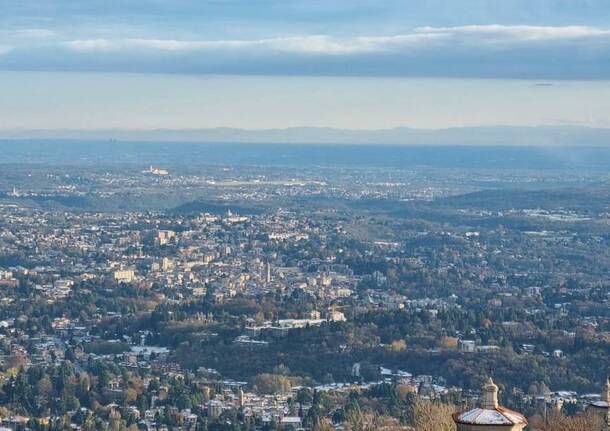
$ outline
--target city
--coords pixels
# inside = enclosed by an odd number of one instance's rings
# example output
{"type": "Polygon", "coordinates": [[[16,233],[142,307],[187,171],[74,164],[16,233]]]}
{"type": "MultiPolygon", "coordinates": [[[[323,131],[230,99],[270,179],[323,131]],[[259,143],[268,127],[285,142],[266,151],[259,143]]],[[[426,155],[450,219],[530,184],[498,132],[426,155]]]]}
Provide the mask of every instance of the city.
{"type": "Polygon", "coordinates": [[[0,0],[0,431],[610,431],[610,1],[599,0],[0,0]]]}
{"type": "Polygon", "coordinates": [[[603,182],[604,172],[532,171],[526,176],[508,169],[493,175],[480,170],[426,169],[399,170],[302,168],[296,171],[279,167],[202,166],[202,174],[181,174],[180,167],[67,167],[46,164],[25,170],[20,166],[7,166],[0,178],[5,191],[0,203],[0,255],[2,386],[3,425],[17,427],[62,423],[82,429],[123,426],[144,429],[306,429],[322,422],[345,429],[353,404],[377,406],[402,422],[414,423],[412,408],[438,408],[438,402],[462,410],[478,404],[483,383],[490,374],[501,386],[502,403],[537,420],[561,411],[576,414],[608,400],[604,388],[610,344],[608,196],[591,201],[592,186],[603,182]],[[500,190],[490,194],[484,185],[491,179],[500,190]],[[113,207],[114,202],[126,202],[124,209],[113,207]]]}

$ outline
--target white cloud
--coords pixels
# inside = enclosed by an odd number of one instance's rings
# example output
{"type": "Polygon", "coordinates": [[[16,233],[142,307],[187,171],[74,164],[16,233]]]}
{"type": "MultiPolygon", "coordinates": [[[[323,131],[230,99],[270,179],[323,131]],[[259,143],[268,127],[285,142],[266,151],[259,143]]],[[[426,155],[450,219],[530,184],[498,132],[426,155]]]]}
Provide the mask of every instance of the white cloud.
{"type": "Polygon", "coordinates": [[[553,27],[537,26],[474,25],[453,27],[419,27],[409,33],[387,36],[362,36],[347,38],[340,38],[324,35],[291,36],[246,40],[187,40],[134,38],[126,39],[85,39],[63,42],[62,45],[70,50],[82,52],[120,52],[138,50],[149,50],[163,52],[254,49],[299,54],[337,55],[381,52],[429,46],[440,42],[448,46],[454,43],[470,44],[493,43],[525,43],[533,41],[551,42],[556,41],[577,40],[585,38],[602,38],[610,40],[610,30],[592,27],[578,26],[553,27]]]}
{"type": "Polygon", "coordinates": [[[13,46],[0,51],[11,52],[0,59],[0,68],[78,70],[133,71],[172,73],[231,74],[301,74],[324,75],[493,77],[545,79],[610,79],[610,29],[584,26],[533,26],[473,25],[452,27],[420,27],[399,34],[343,37],[327,35],[295,35],[250,39],[207,39],[191,40],[172,38],[131,38],[106,36],[99,38],[60,39],[61,33],[45,40],[4,39],[4,45],[13,46]]]}
{"type": "Polygon", "coordinates": [[[256,48],[281,52],[289,52],[305,54],[352,54],[378,52],[397,47],[403,47],[416,46],[426,42],[444,38],[443,34],[408,34],[404,35],[373,37],[360,37],[340,39],[324,35],[285,37],[249,40],[186,41],[182,40],[154,39],[121,39],[117,40],[101,39],[76,40],[62,43],[64,47],[76,51],[103,51],[108,52],[141,49],[163,51],[231,50],[249,48],[256,48]]]}
{"type": "Polygon", "coordinates": [[[112,41],[105,39],[89,39],[85,40],[76,40],[67,42],[63,42],[62,45],[70,49],[77,51],[107,51],[120,50],[120,41],[112,41]]]}
{"type": "Polygon", "coordinates": [[[15,37],[19,38],[38,39],[45,39],[54,37],[56,34],[54,31],[46,29],[34,28],[29,29],[21,29],[12,31],[11,34],[15,37]]]}
{"type": "Polygon", "coordinates": [[[534,26],[516,25],[512,26],[500,25],[471,25],[467,26],[447,27],[424,27],[416,28],[414,32],[420,34],[441,34],[448,35],[453,37],[462,35],[505,40],[510,41],[547,41],[602,37],[610,36],[610,30],[584,26],[565,26],[561,27],[543,26],[534,26]]]}
{"type": "Polygon", "coordinates": [[[340,54],[370,51],[375,49],[375,43],[364,41],[359,43],[355,40],[338,41],[328,36],[314,35],[315,36],[292,37],[284,37],[249,40],[237,40],[195,41],[160,39],[126,39],[114,40],[104,39],[76,40],[63,43],[67,48],[77,51],[101,51],[108,52],[141,49],[171,52],[209,50],[229,50],[253,48],[286,52],[326,54],[340,54]]]}
{"type": "Polygon", "coordinates": [[[40,43],[44,43],[57,36],[55,32],[51,30],[40,28],[26,28],[24,29],[0,29],[0,40],[9,41],[13,44],[18,45],[26,45],[40,43]]]}

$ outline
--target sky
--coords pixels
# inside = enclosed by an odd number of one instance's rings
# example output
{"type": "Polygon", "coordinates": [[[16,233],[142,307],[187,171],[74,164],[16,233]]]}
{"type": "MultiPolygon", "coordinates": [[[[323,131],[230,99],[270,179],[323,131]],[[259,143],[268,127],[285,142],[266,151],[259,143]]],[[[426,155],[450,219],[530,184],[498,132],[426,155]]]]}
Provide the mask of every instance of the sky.
{"type": "Polygon", "coordinates": [[[256,129],[307,126],[367,129],[399,127],[432,128],[505,125],[572,125],[610,128],[610,6],[606,0],[142,0],[1,0],[0,5],[0,129],[84,129],[117,128],[133,129],[235,127],[256,129]]]}

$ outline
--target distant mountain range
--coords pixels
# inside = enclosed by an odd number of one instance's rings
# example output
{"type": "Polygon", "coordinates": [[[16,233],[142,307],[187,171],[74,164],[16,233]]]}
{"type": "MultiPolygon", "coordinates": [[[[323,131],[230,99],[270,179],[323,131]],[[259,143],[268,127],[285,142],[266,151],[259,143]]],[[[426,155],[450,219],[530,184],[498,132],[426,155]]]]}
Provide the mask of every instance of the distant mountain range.
{"type": "Polygon", "coordinates": [[[509,146],[513,145],[536,146],[608,146],[610,142],[610,129],[566,126],[514,127],[501,126],[499,127],[472,127],[429,130],[425,129],[400,128],[377,130],[353,130],[329,128],[304,127],[280,129],[250,130],[229,128],[132,130],[116,129],[90,130],[51,129],[31,130],[0,130],[0,140],[24,139],[109,140],[147,142],[257,143],[298,144],[387,144],[410,145],[492,145],[509,146]]]}

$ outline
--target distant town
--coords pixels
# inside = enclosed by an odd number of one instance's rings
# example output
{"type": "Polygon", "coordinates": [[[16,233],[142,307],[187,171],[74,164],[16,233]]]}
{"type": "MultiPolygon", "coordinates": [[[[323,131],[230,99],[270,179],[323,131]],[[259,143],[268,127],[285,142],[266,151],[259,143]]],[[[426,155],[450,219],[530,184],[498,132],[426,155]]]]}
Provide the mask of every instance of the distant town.
{"type": "Polygon", "coordinates": [[[5,429],[146,430],[358,430],[357,422],[383,429],[450,430],[416,425],[428,415],[445,419],[447,426],[468,429],[472,409],[483,409],[475,424],[492,427],[504,419],[517,429],[545,430],[550,418],[590,418],[601,426],[608,417],[608,361],[610,353],[610,197],[602,186],[607,174],[549,170],[499,171],[424,168],[402,169],[185,165],[47,165],[5,165],[0,175],[0,419],[5,429]]]}

